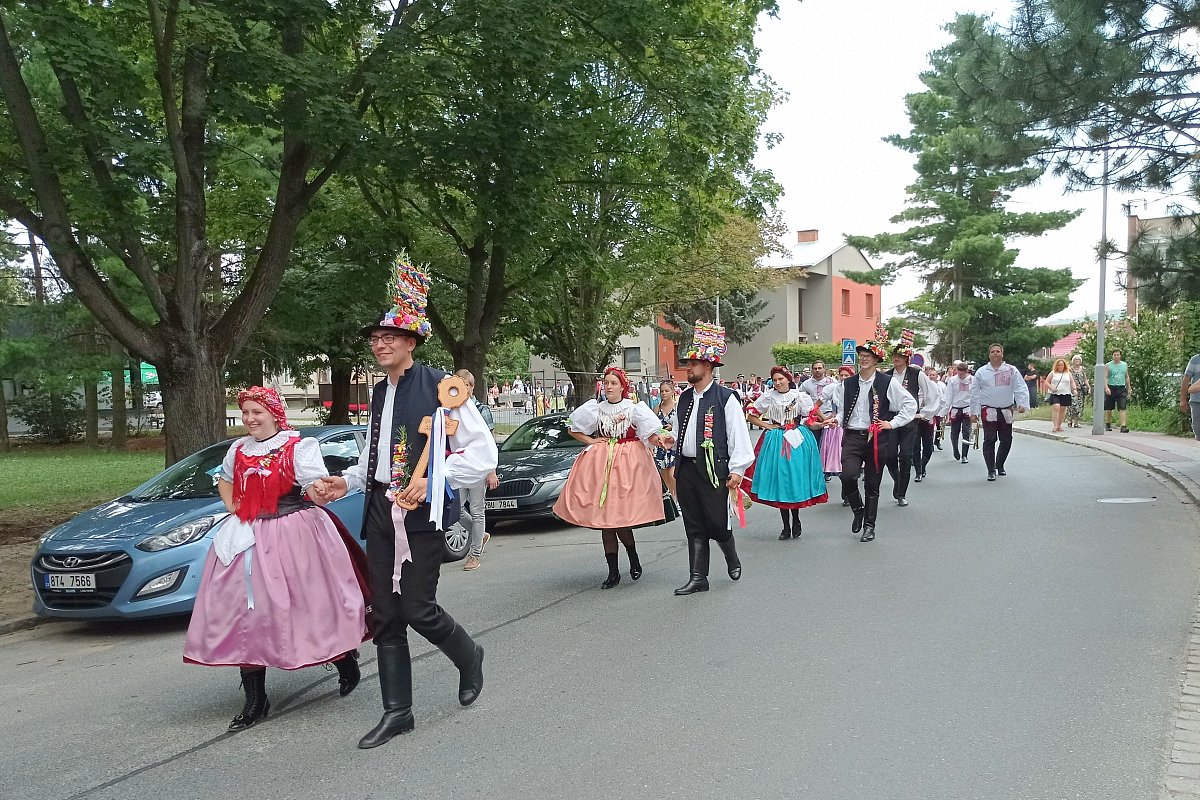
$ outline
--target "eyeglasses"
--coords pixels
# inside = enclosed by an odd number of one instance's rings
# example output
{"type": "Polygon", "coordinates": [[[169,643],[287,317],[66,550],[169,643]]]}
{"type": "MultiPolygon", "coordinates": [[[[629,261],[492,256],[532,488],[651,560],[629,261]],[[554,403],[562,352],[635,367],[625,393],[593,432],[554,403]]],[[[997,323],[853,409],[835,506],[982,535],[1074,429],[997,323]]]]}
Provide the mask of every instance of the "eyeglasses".
{"type": "Polygon", "coordinates": [[[370,345],[373,347],[381,345],[389,346],[394,344],[401,337],[396,334],[377,334],[369,337],[370,345]]]}

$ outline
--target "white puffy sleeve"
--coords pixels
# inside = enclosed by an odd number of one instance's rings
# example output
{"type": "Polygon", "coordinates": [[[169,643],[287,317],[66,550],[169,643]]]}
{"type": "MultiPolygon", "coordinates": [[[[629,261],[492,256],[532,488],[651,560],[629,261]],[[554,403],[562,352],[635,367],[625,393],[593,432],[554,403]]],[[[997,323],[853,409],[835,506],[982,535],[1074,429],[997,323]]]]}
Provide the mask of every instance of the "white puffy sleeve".
{"type": "Polygon", "coordinates": [[[309,437],[299,439],[294,450],[294,457],[295,479],[303,491],[307,492],[310,486],[319,479],[328,476],[328,472],[324,462],[319,443],[316,439],[309,437]]]}
{"type": "Polygon", "coordinates": [[[744,413],[736,396],[731,396],[727,401],[725,407],[726,433],[728,438],[729,462],[730,472],[744,475],[746,470],[754,461],[754,454],[744,413]]]}
{"type": "Polygon", "coordinates": [[[814,400],[807,392],[799,391],[797,395],[797,401],[798,417],[806,417],[812,410],[815,404],[814,400]]]}
{"type": "Polygon", "coordinates": [[[640,440],[645,440],[662,429],[662,423],[657,414],[643,402],[637,402],[631,409],[631,422],[640,440]]]}
{"type": "Polygon", "coordinates": [[[760,396],[753,401],[752,406],[757,417],[766,412],[769,404],[768,397],[768,393],[764,391],[760,396]]]}
{"type": "Polygon", "coordinates": [[[233,482],[234,465],[238,448],[247,437],[242,437],[235,440],[230,446],[223,460],[219,477],[229,483],[233,482]]]}
{"type": "Polygon", "coordinates": [[[446,469],[447,479],[451,486],[456,489],[479,485],[496,468],[498,460],[498,449],[494,437],[474,404],[469,402],[458,408],[449,410],[447,414],[449,419],[457,420],[459,424],[455,434],[448,437],[450,452],[446,459],[446,469]]]}
{"type": "Polygon", "coordinates": [[[593,399],[588,401],[571,412],[569,420],[571,431],[591,436],[596,434],[598,429],[599,403],[593,399]]]}

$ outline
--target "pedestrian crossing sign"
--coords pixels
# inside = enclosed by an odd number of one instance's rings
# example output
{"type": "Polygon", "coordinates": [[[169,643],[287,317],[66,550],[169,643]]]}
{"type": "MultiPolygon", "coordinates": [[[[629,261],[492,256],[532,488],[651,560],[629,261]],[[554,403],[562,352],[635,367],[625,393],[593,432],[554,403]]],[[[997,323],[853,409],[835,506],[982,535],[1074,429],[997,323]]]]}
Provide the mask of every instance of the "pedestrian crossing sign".
{"type": "Polygon", "coordinates": [[[842,365],[854,366],[856,363],[856,345],[857,343],[855,339],[844,338],[842,341],[842,365]]]}
{"type": "Polygon", "coordinates": [[[843,353],[842,358],[842,366],[856,366],[856,353],[852,352],[850,353],[843,353]]]}

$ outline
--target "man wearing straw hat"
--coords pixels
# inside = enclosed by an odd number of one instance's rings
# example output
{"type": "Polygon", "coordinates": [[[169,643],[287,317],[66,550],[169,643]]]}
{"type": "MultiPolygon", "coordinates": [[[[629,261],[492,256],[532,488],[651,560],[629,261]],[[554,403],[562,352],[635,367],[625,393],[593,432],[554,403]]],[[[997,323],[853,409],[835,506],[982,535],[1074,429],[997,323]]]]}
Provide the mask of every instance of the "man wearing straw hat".
{"type": "Polygon", "coordinates": [[[689,388],[683,391],[678,402],[679,435],[675,444],[677,497],[682,511],[689,552],[690,577],[687,583],[675,591],[676,596],[708,591],[710,540],[716,542],[725,556],[729,577],[736,582],[741,576],[741,564],[735,548],[730,511],[731,492],[740,503],[739,487],[746,469],[753,463],[754,455],[741,401],[737,393],[713,380],[714,368],[721,365],[720,357],[727,351],[723,327],[697,320],[693,340],[684,357],[687,363],[689,388]]]}

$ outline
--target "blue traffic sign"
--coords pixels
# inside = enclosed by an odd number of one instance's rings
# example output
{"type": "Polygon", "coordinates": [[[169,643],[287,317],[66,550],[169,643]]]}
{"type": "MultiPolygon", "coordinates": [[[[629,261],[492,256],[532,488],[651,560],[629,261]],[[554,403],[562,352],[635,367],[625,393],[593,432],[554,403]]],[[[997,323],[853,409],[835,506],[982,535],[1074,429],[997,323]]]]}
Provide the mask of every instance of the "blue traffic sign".
{"type": "Polygon", "coordinates": [[[856,352],[850,352],[848,353],[843,353],[842,360],[842,364],[845,365],[854,366],[856,363],[856,352]]]}
{"type": "Polygon", "coordinates": [[[856,345],[857,343],[855,339],[844,338],[842,341],[842,352],[844,357],[847,353],[853,355],[856,351],[856,345]]]}

